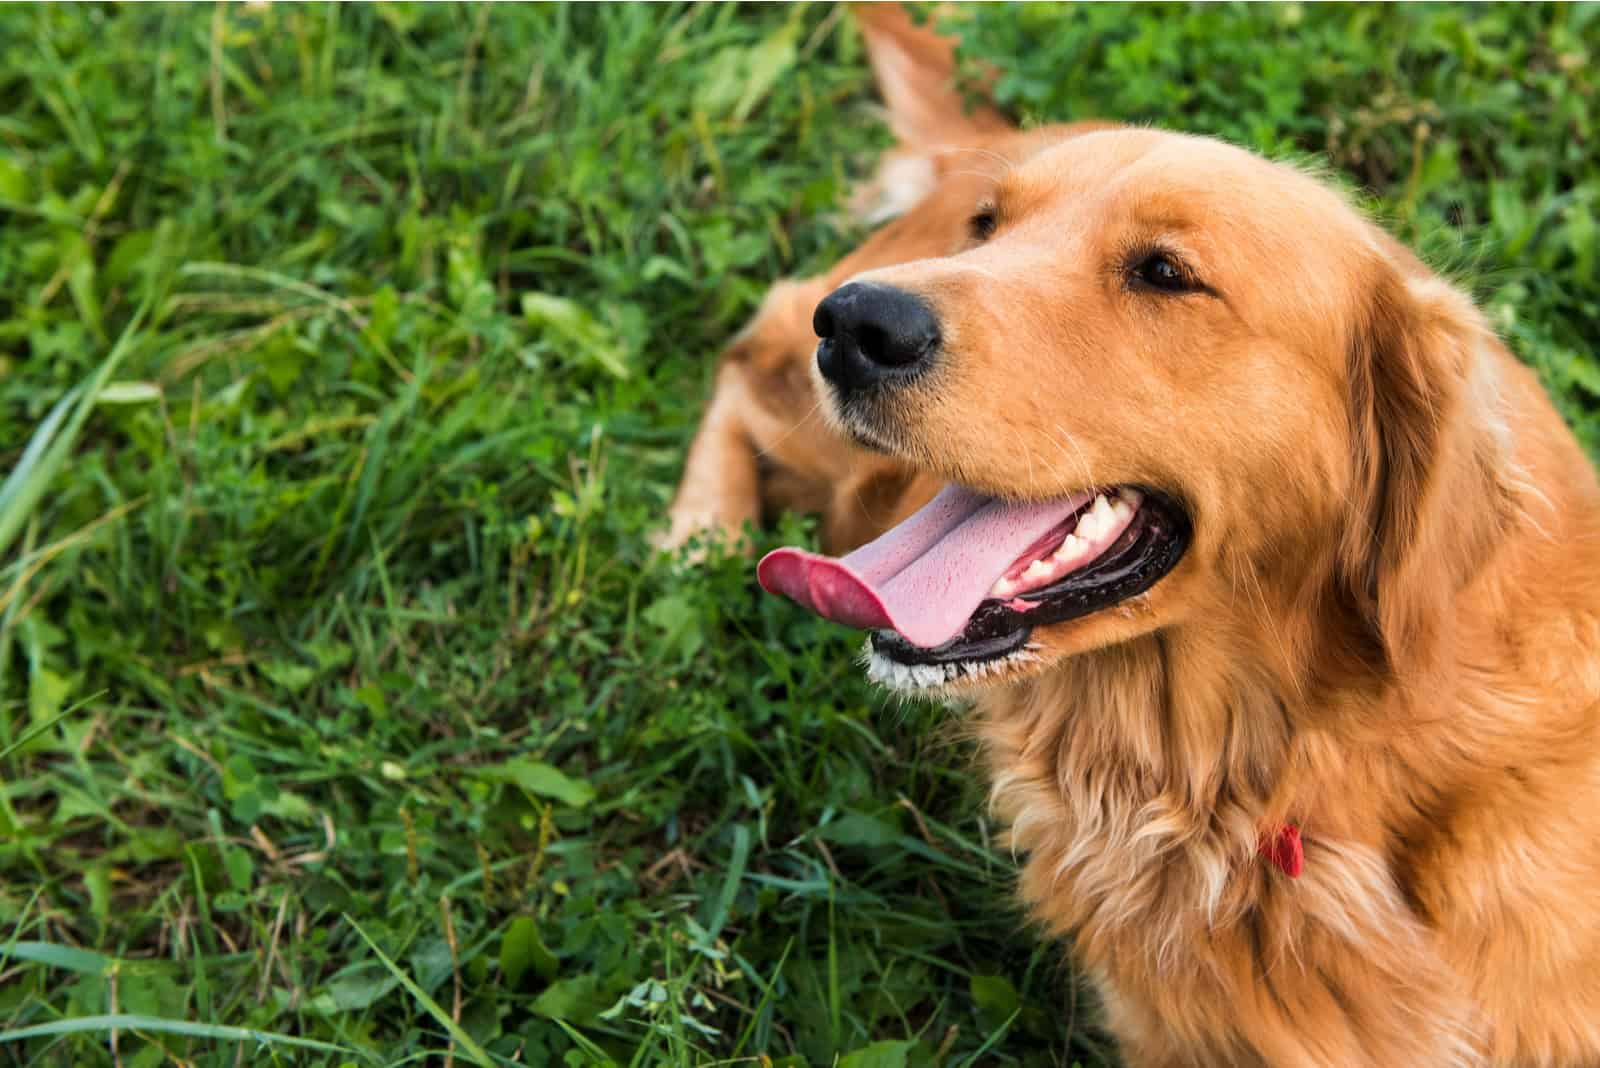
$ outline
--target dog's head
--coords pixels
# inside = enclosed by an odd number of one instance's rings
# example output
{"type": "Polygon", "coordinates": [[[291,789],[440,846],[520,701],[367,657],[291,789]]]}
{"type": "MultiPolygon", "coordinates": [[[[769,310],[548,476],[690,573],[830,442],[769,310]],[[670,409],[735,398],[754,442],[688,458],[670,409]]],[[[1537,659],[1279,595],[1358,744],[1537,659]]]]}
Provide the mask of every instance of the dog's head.
{"type": "Polygon", "coordinates": [[[1206,138],[1127,128],[1034,134],[981,189],[949,189],[968,198],[960,250],[855,273],[816,306],[816,378],[828,419],[856,441],[948,480],[950,487],[918,515],[841,562],[785,549],[763,561],[762,582],[830,617],[870,629],[873,674],[901,687],[935,687],[1035,673],[1063,657],[1165,628],[1200,627],[1255,636],[1286,671],[1302,670],[1311,645],[1334,643],[1337,659],[1380,669],[1426,648],[1450,597],[1477,562],[1502,509],[1492,338],[1472,306],[1312,175],[1206,138]]]}

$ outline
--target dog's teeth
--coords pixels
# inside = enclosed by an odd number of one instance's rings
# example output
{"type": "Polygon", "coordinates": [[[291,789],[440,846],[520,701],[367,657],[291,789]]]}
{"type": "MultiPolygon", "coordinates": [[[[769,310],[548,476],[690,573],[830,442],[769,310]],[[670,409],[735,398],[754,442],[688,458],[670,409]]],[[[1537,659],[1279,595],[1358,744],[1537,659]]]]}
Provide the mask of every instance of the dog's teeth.
{"type": "Polygon", "coordinates": [[[1112,504],[1111,509],[1113,515],[1120,522],[1125,521],[1131,517],[1134,511],[1134,507],[1124,500],[1120,498],[1112,504]]]}
{"type": "Polygon", "coordinates": [[[1085,544],[1084,540],[1074,533],[1067,536],[1054,555],[1055,560],[1072,560],[1081,552],[1085,544]]]}
{"type": "Polygon", "coordinates": [[[1017,589],[1017,584],[1009,579],[1002,577],[991,588],[989,592],[991,596],[999,598],[1005,598],[1010,596],[1017,589]]]}
{"type": "Polygon", "coordinates": [[[1026,581],[1036,581],[1048,577],[1051,570],[1049,563],[1043,559],[1039,559],[1030,564],[1021,577],[1026,581]]]}
{"type": "Polygon", "coordinates": [[[1079,537],[1087,541],[1097,539],[1109,531],[1116,522],[1110,503],[1104,495],[1099,495],[1092,506],[1080,519],[1076,531],[1079,537]]]}
{"type": "Polygon", "coordinates": [[[1119,499],[1129,505],[1131,509],[1136,509],[1142,502],[1142,494],[1139,490],[1131,488],[1123,488],[1119,493],[1119,499]]]}

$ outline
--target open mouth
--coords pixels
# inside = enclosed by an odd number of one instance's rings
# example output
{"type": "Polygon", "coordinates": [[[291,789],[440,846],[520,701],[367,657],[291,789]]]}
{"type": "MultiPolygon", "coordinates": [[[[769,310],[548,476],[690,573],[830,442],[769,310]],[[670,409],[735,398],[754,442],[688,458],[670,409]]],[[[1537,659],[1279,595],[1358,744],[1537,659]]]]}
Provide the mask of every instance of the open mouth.
{"type": "Polygon", "coordinates": [[[1146,591],[1175,566],[1190,542],[1188,517],[1170,498],[1151,490],[1127,486],[1040,503],[1013,504],[950,485],[923,509],[875,541],[838,560],[791,548],[777,550],[762,559],[757,573],[765,589],[785,595],[827,618],[872,631],[866,654],[869,676],[898,688],[926,688],[988,674],[1006,662],[1029,659],[1028,639],[1036,627],[1087,616],[1146,591]]]}

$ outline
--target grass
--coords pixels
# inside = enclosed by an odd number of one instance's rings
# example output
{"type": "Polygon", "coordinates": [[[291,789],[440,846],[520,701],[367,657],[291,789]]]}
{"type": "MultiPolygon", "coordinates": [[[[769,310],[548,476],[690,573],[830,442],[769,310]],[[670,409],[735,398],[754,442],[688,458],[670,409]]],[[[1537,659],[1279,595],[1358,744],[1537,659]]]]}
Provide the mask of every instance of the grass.
{"type": "MultiPolygon", "coordinates": [[[[0,1064],[711,1064],[1114,1064],[1068,964],[1028,931],[1007,897],[1013,865],[984,815],[982,783],[946,711],[886,704],[857,677],[853,636],[754,592],[747,561],[715,554],[698,568],[650,553],[717,351],[776,276],[819,269],[860,237],[835,209],[884,143],[858,38],[834,7],[94,7],[0,8],[0,467],[0,851],[0,1064]]],[[[1541,373],[1591,452],[1600,447],[1595,66],[1600,7],[1380,8],[984,8],[967,27],[969,61],[1000,64],[999,100],[1028,121],[1098,115],[1217,134],[1278,155],[1312,156],[1363,189],[1394,228],[1471,284],[1512,346],[1541,373]]],[[[793,517],[762,544],[814,534],[793,517]]]]}

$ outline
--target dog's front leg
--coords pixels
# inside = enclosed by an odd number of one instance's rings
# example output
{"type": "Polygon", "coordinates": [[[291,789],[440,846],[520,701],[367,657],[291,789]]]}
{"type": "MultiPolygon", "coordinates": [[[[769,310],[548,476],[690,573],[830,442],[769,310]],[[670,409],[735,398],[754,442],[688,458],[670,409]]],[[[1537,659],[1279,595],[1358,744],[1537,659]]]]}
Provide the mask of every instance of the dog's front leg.
{"type": "Polygon", "coordinates": [[[669,513],[669,526],[656,541],[662,548],[677,549],[699,534],[721,534],[730,544],[740,540],[745,522],[758,522],[760,511],[760,487],[756,448],[744,417],[750,400],[742,366],[728,361],[719,370],[713,395],[692,443],[683,474],[669,513]]]}

